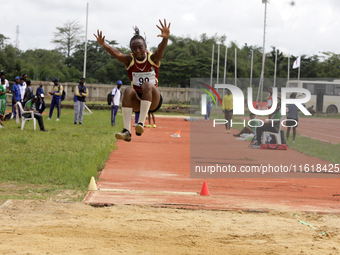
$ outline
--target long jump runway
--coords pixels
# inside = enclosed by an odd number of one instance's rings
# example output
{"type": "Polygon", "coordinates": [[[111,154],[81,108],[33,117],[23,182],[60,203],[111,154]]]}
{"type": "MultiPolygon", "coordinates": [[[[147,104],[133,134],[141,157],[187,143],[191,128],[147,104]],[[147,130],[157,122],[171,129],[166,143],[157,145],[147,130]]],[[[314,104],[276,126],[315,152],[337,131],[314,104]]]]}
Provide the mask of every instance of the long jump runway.
{"type": "MultiPolygon", "coordinates": [[[[329,166],[329,162],[297,152],[291,149],[285,151],[254,149],[248,147],[249,142],[236,140],[232,135],[225,133],[223,126],[212,128],[212,121],[187,122],[182,118],[169,118],[156,116],[157,128],[146,128],[144,133],[140,138],[133,134],[131,142],[117,141],[118,149],[112,152],[105,168],[102,172],[97,183],[99,191],[89,191],[83,202],[93,205],[108,205],[121,204],[150,205],[160,207],[227,210],[234,209],[262,211],[275,210],[320,212],[327,213],[340,213],[340,178],[334,178],[335,174],[313,174],[307,175],[303,173],[275,174],[267,175],[266,178],[250,175],[245,178],[228,178],[228,174],[221,178],[212,178],[212,175],[205,174],[200,178],[190,178],[190,166],[203,162],[214,161],[224,164],[228,163],[235,166],[268,164],[277,165],[315,165],[320,164],[329,166]],[[210,192],[210,196],[199,196],[204,181],[206,181],[210,192]],[[195,130],[195,140],[190,141],[190,124],[191,130],[195,130]],[[175,138],[170,136],[180,129],[181,138],[175,138]]],[[[236,129],[231,132],[236,133],[236,129]]]]}

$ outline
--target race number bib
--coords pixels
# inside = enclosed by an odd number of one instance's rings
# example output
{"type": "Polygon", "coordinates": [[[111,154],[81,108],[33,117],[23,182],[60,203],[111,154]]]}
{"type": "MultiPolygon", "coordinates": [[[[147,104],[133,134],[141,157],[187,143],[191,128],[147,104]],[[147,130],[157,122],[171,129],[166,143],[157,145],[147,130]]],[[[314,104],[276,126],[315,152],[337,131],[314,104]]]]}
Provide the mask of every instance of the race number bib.
{"type": "Polygon", "coordinates": [[[138,86],[143,86],[141,85],[145,82],[150,82],[152,84],[156,84],[156,81],[155,72],[153,71],[149,72],[132,72],[133,81],[133,85],[138,86]]]}

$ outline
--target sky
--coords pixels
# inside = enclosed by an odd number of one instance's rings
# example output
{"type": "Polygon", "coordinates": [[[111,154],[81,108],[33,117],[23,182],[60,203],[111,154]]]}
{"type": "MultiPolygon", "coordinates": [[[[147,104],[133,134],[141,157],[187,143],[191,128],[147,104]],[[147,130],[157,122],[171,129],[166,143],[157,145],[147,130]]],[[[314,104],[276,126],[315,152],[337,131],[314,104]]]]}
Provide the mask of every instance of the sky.
{"type": "MultiPolygon", "coordinates": [[[[56,1],[44,0],[0,0],[1,18],[0,33],[10,38],[7,42],[15,45],[17,25],[19,28],[19,49],[25,51],[29,49],[53,49],[57,46],[51,43],[56,27],[63,26],[64,22],[76,20],[84,27],[83,40],[85,36],[86,16],[86,7],[89,2],[88,31],[87,35],[89,40],[95,40],[94,34],[98,29],[102,30],[107,39],[117,41],[120,46],[128,46],[133,33],[132,26],[138,26],[141,32],[147,35],[148,48],[155,46],[162,40],[158,37],[159,30],[156,26],[161,19],[171,23],[170,32],[174,35],[198,39],[201,34],[227,36],[226,46],[233,40],[241,48],[245,43],[262,47],[263,43],[264,18],[265,6],[261,0],[208,0],[204,1],[182,0],[161,1],[151,0],[139,1],[135,0],[121,1],[99,0],[60,0],[56,1]]],[[[267,53],[274,46],[286,55],[319,55],[323,52],[333,52],[340,54],[339,32],[340,20],[340,0],[271,0],[267,7],[266,49],[267,53]]]]}

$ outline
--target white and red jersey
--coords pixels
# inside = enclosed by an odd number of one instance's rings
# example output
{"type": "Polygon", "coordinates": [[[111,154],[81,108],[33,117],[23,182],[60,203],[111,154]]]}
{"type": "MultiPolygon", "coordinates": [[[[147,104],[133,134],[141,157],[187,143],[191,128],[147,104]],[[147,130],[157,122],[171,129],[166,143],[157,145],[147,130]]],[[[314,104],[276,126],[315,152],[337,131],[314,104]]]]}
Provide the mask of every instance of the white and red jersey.
{"type": "Polygon", "coordinates": [[[131,84],[136,91],[136,92],[141,93],[142,93],[142,84],[147,81],[154,84],[157,88],[158,87],[159,65],[156,65],[151,59],[151,55],[153,54],[147,51],[146,52],[146,58],[142,61],[137,60],[133,54],[134,53],[130,53],[132,60],[130,64],[126,69],[127,69],[129,78],[130,78],[131,84]]]}

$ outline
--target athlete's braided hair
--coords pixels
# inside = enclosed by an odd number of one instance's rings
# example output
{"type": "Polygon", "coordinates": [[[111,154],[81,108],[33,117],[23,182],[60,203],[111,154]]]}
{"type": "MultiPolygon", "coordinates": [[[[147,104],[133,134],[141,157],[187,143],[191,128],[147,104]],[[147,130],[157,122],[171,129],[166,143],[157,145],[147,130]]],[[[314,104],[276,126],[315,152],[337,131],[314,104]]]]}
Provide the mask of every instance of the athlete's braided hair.
{"type": "Polygon", "coordinates": [[[146,45],[146,35],[145,38],[140,35],[140,32],[138,27],[136,26],[134,27],[133,28],[135,32],[134,31],[134,36],[131,38],[130,43],[130,47],[132,42],[133,41],[137,39],[142,39],[146,45]]]}

